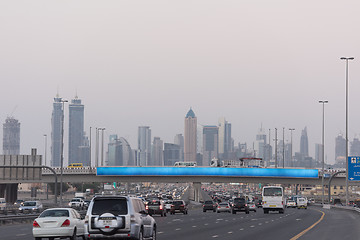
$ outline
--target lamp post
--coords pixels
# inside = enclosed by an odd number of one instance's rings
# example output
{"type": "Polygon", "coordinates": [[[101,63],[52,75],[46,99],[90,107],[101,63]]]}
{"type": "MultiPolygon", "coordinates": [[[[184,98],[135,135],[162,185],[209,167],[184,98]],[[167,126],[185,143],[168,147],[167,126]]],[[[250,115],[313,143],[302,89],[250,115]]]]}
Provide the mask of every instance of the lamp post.
{"type": "Polygon", "coordinates": [[[275,167],[276,169],[278,165],[277,160],[277,128],[275,128],[275,167]]]}
{"type": "MultiPolygon", "coordinates": [[[[325,123],[325,104],[329,103],[328,102],[327,100],[320,100],[319,103],[323,105],[322,118],[322,205],[324,205],[324,163],[325,165],[324,160],[324,137],[325,127],[324,129],[325,123]]],[[[329,190],[330,192],[330,187],[329,190]]]]}
{"type": "Polygon", "coordinates": [[[283,159],[282,159],[283,161],[282,166],[283,164],[283,168],[285,168],[285,132],[284,134],[285,130],[285,127],[283,127],[283,151],[282,156],[283,154],[283,159]]]}
{"type": "Polygon", "coordinates": [[[91,146],[91,137],[92,127],[90,127],[89,136],[89,150],[90,164],[89,164],[91,168],[92,164],[91,166],[92,162],[91,160],[92,158],[91,153],[92,155],[91,146]]]}
{"type": "Polygon", "coordinates": [[[63,202],[63,167],[64,153],[63,155],[64,149],[64,116],[65,110],[64,106],[67,101],[68,103],[68,100],[61,99],[63,110],[61,126],[62,127],[61,142],[61,158],[60,169],[61,173],[60,178],[60,206],[62,206],[63,202]]]}
{"type": "Polygon", "coordinates": [[[292,154],[293,150],[293,143],[292,138],[293,140],[292,136],[293,138],[293,131],[296,129],[294,128],[289,128],[289,129],[291,133],[291,148],[290,152],[291,150],[290,157],[291,158],[290,161],[291,161],[290,166],[293,167],[293,152],[292,154]]]}
{"type": "Polygon", "coordinates": [[[349,197],[348,186],[349,184],[348,179],[349,175],[348,168],[348,61],[350,60],[354,60],[354,57],[342,57],[339,59],[347,61],[346,62],[346,118],[346,157],[345,164],[346,162],[346,205],[350,204],[349,203],[349,197]]]}

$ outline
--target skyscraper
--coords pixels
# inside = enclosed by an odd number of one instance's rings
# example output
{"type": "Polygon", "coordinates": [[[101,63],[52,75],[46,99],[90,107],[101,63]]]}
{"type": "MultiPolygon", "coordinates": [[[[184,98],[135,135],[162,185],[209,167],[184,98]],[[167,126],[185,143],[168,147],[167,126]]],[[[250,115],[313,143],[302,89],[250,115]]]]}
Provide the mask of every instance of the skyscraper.
{"type": "Polygon", "coordinates": [[[138,153],[137,162],[137,166],[147,166],[150,164],[151,152],[151,130],[149,126],[140,126],[138,129],[138,150],[137,155],[138,153]]]}
{"type": "Polygon", "coordinates": [[[197,119],[192,109],[190,108],[185,118],[184,145],[184,161],[187,162],[196,162],[197,146],[197,119]]]}
{"type": "Polygon", "coordinates": [[[4,124],[3,125],[3,154],[6,155],[19,155],[20,153],[20,124],[18,120],[13,118],[14,117],[7,117],[4,124]]]}
{"type": "Polygon", "coordinates": [[[308,149],[308,140],[307,131],[307,127],[305,127],[302,131],[300,142],[300,152],[303,157],[305,157],[309,156],[308,149]]]}
{"type": "Polygon", "coordinates": [[[315,144],[315,161],[318,166],[322,166],[322,157],[323,145],[321,144],[315,144]]]}
{"type": "Polygon", "coordinates": [[[128,142],[125,138],[121,137],[119,138],[115,133],[114,135],[110,135],[109,139],[108,148],[108,158],[107,162],[108,162],[107,166],[133,166],[134,164],[134,155],[132,150],[128,142]]]}
{"type": "Polygon", "coordinates": [[[164,143],[164,166],[174,166],[175,163],[181,161],[180,158],[180,153],[181,149],[179,145],[175,144],[168,143],[164,143]]]}
{"type": "Polygon", "coordinates": [[[231,127],[231,123],[227,122],[223,117],[219,119],[219,125],[218,123],[219,128],[218,132],[219,136],[219,141],[218,139],[219,145],[219,157],[222,159],[228,159],[229,157],[229,153],[230,153],[232,149],[231,127]]]}
{"type": "Polygon", "coordinates": [[[350,155],[353,156],[360,156],[360,142],[358,138],[354,138],[352,142],[351,141],[350,151],[350,155]]]}
{"type": "Polygon", "coordinates": [[[51,166],[55,167],[59,167],[61,163],[62,138],[62,129],[63,113],[64,115],[62,104],[62,98],[60,98],[58,94],[54,99],[53,105],[53,109],[51,123],[52,130],[51,135],[51,166]]]}
{"type": "Polygon", "coordinates": [[[181,134],[177,134],[174,139],[174,144],[179,145],[180,147],[180,152],[179,161],[184,161],[184,136],[181,134]]]}
{"type": "Polygon", "coordinates": [[[84,106],[81,101],[76,95],[75,99],[72,99],[69,105],[69,131],[68,154],[68,158],[69,164],[74,163],[83,163],[84,166],[89,165],[88,159],[80,159],[80,146],[84,146],[84,106]]]}
{"type": "Polygon", "coordinates": [[[254,149],[256,154],[255,155],[256,157],[261,158],[265,161],[268,160],[268,156],[266,153],[267,138],[263,128],[260,128],[258,134],[256,135],[256,139],[254,149]]]}
{"type": "Polygon", "coordinates": [[[203,158],[202,165],[205,166],[210,166],[211,160],[214,158],[218,158],[218,127],[216,126],[204,126],[203,129],[203,158]]]}
{"type": "Polygon", "coordinates": [[[344,165],[345,164],[346,146],[346,141],[342,134],[340,134],[336,137],[335,142],[335,163],[338,164],[344,165]]]}
{"type": "Polygon", "coordinates": [[[163,158],[163,141],[159,138],[161,137],[154,137],[152,147],[151,165],[156,166],[162,166],[164,165],[163,158]]]}

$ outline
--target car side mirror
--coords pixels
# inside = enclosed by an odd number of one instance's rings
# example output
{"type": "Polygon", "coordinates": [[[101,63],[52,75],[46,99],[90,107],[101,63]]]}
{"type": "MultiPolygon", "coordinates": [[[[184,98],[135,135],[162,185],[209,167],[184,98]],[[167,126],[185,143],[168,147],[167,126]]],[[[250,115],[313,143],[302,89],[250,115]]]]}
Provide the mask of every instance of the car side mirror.
{"type": "Polygon", "coordinates": [[[148,212],[145,210],[141,210],[139,213],[141,214],[148,215],[148,212]]]}

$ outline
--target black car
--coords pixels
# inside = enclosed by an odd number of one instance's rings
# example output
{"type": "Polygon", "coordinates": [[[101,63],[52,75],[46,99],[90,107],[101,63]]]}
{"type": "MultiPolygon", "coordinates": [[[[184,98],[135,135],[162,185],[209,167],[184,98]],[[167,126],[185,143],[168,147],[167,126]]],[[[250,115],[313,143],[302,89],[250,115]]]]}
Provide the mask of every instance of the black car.
{"type": "Polygon", "coordinates": [[[205,212],[209,210],[213,211],[214,213],[216,210],[216,205],[213,201],[209,200],[208,200],[204,202],[203,207],[203,212],[205,212]]]}
{"type": "Polygon", "coordinates": [[[170,213],[171,214],[175,214],[177,212],[185,214],[188,214],[188,210],[187,206],[183,200],[174,200],[171,206],[170,213]]]}
{"type": "Polygon", "coordinates": [[[262,208],[262,200],[256,200],[255,204],[257,208],[262,208]]]}
{"type": "Polygon", "coordinates": [[[236,214],[236,212],[238,212],[242,211],[246,213],[247,214],[249,214],[249,208],[246,202],[246,199],[241,197],[237,198],[234,198],[233,203],[231,207],[231,212],[232,214],[236,214]]]}

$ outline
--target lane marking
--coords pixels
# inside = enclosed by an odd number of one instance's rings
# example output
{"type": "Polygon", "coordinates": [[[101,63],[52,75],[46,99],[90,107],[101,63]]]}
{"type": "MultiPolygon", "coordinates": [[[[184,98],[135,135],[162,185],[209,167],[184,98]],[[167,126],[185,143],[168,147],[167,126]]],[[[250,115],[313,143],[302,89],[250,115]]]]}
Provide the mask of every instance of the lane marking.
{"type": "Polygon", "coordinates": [[[220,237],[217,235],[213,235],[215,236],[211,236],[214,238],[220,237]]]}
{"type": "Polygon", "coordinates": [[[252,225],[249,227],[253,228],[256,226],[252,225]]]}
{"type": "Polygon", "coordinates": [[[176,228],[178,229],[174,229],[177,231],[181,230],[181,228],[176,228]]]}
{"type": "Polygon", "coordinates": [[[228,234],[232,234],[234,232],[231,231],[229,232],[228,233],[228,234]]]}
{"type": "Polygon", "coordinates": [[[298,234],[289,240],[296,240],[302,236],[306,233],[313,228],[324,219],[325,213],[323,211],[317,210],[318,211],[322,213],[322,215],[318,221],[317,221],[312,225],[298,234]]]}
{"type": "Polygon", "coordinates": [[[24,236],[28,234],[26,234],[18,234],[15,236],[24,236]]]}
{"type": "Polygon", "coordinates": [[[157,232],[157,234],[161,234],[165,232],[163,232],[157,232]]]}
{"type": "Polygon", "coordinates": [[[241,228],[240,231],[243,231],[244,229],[245,228],[241,228]]]}
{"type": "Polygon", "coordinates": [[[196,228],[198,226],[193,226],[191,227],[196,228]]]}

